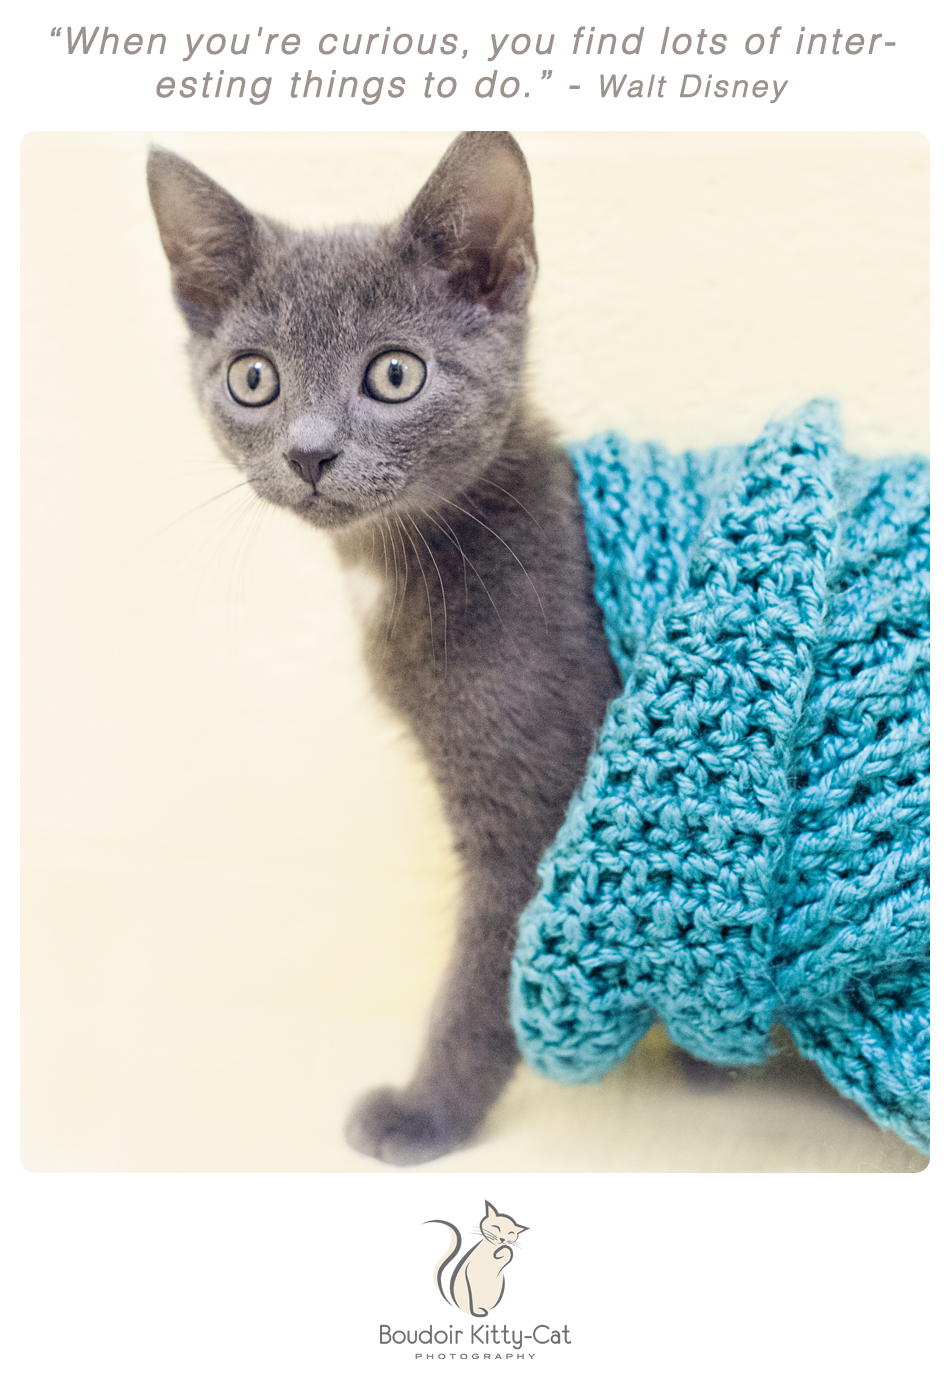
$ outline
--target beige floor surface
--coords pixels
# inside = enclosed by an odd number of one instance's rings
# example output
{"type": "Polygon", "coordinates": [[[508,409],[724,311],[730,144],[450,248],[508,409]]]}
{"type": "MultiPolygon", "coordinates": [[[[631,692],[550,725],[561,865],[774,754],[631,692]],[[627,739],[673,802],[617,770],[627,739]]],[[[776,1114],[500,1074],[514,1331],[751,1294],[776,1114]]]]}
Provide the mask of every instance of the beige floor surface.
{"type": "MultiPolygon", "coordinates": [[[[31,135],[24,144],[24,736],[23,1163],[36,1171],[392,1171],[348,1151],[338,1129],[349,1101],[365,1087],[407,1076],[447,944],[455,880],[450,844],[424,764],[367,690],[344,586],[327,545],[280,512],[244,506],[204,430],[188,391],[182,339],[143,186],[144,135],[31,135]]],[[[611,425],[679,447],[750,439],[766,417],[821,391],[841,399],[848,444],[865,455],[927,448],[927,146],[918,135],[817,136],[529,135],[523,141],[535,176],[541,261],[532,356],[536,393],[568,437],[611,425]]],[[[656,1171],[915,1172],[926,1162],[834,1093],[811,1066],[786,1050],[762,1068],[704,1078],[655,1031],[602,1086],[562,1090],[521,1069],[478,1144],[433,1166],[433,1171],[656,1171]]],[[[407,203],[448,141],[448,135],[165,136],[254,207],[305,224],[388,216],[407,203]]]]}

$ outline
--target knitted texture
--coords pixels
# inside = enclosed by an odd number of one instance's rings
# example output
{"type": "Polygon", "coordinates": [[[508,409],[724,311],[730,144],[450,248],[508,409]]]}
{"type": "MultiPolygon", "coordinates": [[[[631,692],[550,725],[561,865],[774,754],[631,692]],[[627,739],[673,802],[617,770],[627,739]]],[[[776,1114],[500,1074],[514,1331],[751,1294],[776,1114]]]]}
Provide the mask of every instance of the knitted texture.
{"type": "Polygon", "coordinates": [[[672,457],[660,447],[600,436],[574,454],[607,638],[624,680],[559,834],[539,865],[540,891],[522,916],[512,975],[512,1019],[523,1054],[539,1072],[568,1083],[598,1080],[660,1016],[674,1041],[701,1059],[734,1065],[760,1062],[771,1053],[770,1027],[781,1020],[805,1055],[879,1123],[926,1152],[929,1126],[928,843],[928,468],[921,457],[867,463],[842,454],[833,405],[819,401],[767,429],[753,446],[672,457]]]}

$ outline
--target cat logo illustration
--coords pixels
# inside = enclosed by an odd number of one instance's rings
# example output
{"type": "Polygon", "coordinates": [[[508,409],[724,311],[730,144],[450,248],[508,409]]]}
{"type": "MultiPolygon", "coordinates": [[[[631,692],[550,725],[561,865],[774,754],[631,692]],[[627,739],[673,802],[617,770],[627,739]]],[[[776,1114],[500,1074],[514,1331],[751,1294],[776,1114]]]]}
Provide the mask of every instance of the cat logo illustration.
{"type": "Polygon", "coordinates": [[[462,1237],[456,1226],[450,1222],[437,1218],[424,1224],[445,1224],[452,1234],[449,1250],[437,1264],[434,1275],[436,1286],[445,1301],[471,1316],[484,1317],[500,1302],[505,1286],[504,1270],[513,1258],[513,1246],[517,1245],[519,1236],[529,1228],[517,1224],[512,1217],[502,1214],[486,1199],[484,1216],[479,1225],[480,1240],[456,1262],[446,1285],[446,1273],[461,1249],[462,1237]]]}

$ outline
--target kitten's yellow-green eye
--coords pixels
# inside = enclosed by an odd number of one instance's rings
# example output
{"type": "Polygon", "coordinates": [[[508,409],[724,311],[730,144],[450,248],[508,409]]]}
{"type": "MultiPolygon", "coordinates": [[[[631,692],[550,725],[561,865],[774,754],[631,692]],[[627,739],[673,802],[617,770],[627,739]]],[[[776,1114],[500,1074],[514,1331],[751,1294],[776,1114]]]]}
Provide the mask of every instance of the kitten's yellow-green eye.
{"type": "Polygon", "coordinates": [[[258,407],[272,402],[279,394],[279,379],[276,369],[270,361],[260,355],[248,354],[238,358],[229,367],[227,378],[229,392],[236,401],[245,406],[258,407]]]}
{"type": "Polygon", "coordinates": [[[426,380],[426,367],[423,361],[409,352],[396,350],[382,354],[372,361],[366,372],[364,383],[367,393],[376,400],[389,403],[404,402],[419,392],[426,380]]]}

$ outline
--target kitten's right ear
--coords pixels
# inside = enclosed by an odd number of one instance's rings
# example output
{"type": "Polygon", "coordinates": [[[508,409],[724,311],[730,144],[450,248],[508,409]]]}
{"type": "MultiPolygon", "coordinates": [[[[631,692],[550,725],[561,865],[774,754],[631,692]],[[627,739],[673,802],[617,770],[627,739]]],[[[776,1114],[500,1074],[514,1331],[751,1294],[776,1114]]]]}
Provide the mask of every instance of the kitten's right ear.
{"type": "Polygon", "coordinates": [[[162,148],[151,148],[148,160],[148,188],[163,247],[172,269],[173,283],[178,303],[193,330],[200,334],[211,334],[222,313],[251,275],[254,258],[254,217],[237,200],[188,161],[162,148]]]}
{"type": "Polygon", "coordinates": [[[491,310],[518,309],[525,304],[536,274],[536,252],[533,234],[533,205],[529,171],[522,151],[511,134],[501,132],[468,132],[455,139],[406,214],[404,228],[417,252],[421,251],[423,266],[440,271],[451,294],[486,306],[491,310]]]}

